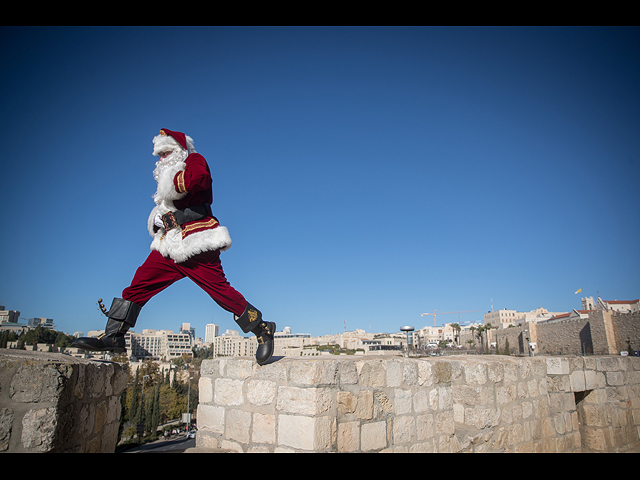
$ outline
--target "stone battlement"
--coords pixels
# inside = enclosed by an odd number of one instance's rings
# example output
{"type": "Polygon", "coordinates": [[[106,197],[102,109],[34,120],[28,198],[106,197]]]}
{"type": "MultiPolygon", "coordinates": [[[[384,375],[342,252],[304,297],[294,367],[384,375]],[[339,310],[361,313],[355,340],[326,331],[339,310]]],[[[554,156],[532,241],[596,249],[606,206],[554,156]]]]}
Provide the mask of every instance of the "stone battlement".
{"type": "Polygon", "coordinates": [[[592,357],[532,357],[474,356],[415,358],[368,356],[339,356],[330,358],[284,357],[264,366],[258,366],[252,358],[219,358],[202,362],[199,392],[197,447],[219,448],[248,452],[640,452],[640,358],[612,356],[592,357]]]}
{"type": "Polygon", "coordinates": [[[118,431],[121,407],[119,396],[126,387],[126,369],[121,365],[109,362],[80,359],[60,354],[0,349],[0,452],[50,452],[113,453],[118,440],[118,431]]]}

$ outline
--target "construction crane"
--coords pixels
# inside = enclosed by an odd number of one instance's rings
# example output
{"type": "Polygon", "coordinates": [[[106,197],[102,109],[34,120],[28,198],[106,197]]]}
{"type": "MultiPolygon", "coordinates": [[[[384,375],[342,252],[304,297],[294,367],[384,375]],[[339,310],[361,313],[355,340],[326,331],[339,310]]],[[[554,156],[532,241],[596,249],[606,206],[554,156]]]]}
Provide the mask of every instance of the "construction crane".
{"type": "Polygon", "coordinates": [[[476,312],[480,312],[480,310],[472,311],[467,311],[447,312],[436,312],[436,310],[435,309],[433,313],[422,313],[421,316],[429,315],[433,315],[434,319],[434,327],[436,327],[436,316],[438,315],[447,314],[468,313],[476,312]]]}

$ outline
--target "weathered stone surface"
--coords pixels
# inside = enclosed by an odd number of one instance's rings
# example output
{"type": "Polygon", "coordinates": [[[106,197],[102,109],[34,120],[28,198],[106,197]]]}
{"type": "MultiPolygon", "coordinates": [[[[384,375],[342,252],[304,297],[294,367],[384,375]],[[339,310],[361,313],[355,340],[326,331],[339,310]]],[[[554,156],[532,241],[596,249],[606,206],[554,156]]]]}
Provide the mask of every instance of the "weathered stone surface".
{"type": "Polygon", "coordinates": [[[121,365],[107,362],[77,359],[63,354],[0,349],[0,451],[17,452],[113,452],[116,446],[120,413],[120,395],[126,386],[126,369],[121,365]]]}
{"type": "Polygon", "coordinates": [[[519,452],[640,451],[638,432],[640,425],[640,358],[525,357],[483,356],[423,359],[377,356],[303,359],[286,357],[265,366],[249,365],[246,359],[216,359],[203,362],[198,420],[200,431],[198,445],[248,452],[334,451],[339,452],[519,452]]]}

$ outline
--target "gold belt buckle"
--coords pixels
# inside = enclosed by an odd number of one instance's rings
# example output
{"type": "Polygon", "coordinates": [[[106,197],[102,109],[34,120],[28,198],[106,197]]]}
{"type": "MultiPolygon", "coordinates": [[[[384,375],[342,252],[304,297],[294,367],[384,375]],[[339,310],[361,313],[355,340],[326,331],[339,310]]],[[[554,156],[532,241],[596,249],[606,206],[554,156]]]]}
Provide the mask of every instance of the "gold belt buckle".
{"type": "Polygon", "coordinates": [[[162,216],[162,220],[164,225],[165,231],[169,231],[179,226],[179,225],[176,218],[174,213],[173,212],[169,212],[163,215],[162,216]]]}

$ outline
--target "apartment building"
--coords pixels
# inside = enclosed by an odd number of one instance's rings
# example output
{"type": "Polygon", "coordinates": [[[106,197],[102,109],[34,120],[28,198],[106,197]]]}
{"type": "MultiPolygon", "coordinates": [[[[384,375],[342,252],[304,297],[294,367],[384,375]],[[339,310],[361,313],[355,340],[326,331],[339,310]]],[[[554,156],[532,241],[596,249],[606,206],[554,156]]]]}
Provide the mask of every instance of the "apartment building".
{"type": "Polygon", "coordinates": [[[597,310],[615,311],[621,313],[632,313],[640,311],[640,299],[632,300],[603,300],[598,296],[596,307],[597,310]]]}
{"type": "Polygon", "coordinates": [[[207,324],[205,327],[205,335],[204,342],[205,344],[209,344],[213,343],[214,339],[219,336],[219,326],[216,324],[207,324]]]}
{"type": "Polygon", "coordinates": [[[518,312],[515,310],[507,310],[506,308],[502,310],[491,311],[484,314],[484,323],[485,325],[489,323],[494,327],[499,327],[506,328],[510,325],[517,325],[518,321],[524,318],[524,312],[518,312]]]}
{"type": "Polygon", "coordinates": [[[136,333],[128,332],[125,338],[126,342],[127,353],[129,357],[138,358],[151,358],[168,361],[172,359],[183,355],[192,353],[193,339],[190,333],[175,333],[171,330],[165,330],[145,329],[140,333],[136,333]]]}
{"type": "Polygon", "coordinates": [[[241,356],[248,357],[255,356],[258,344],[255,336],[247,337],[240,336],[239,332],[235,330],[228,330],[220,336],[214,338],[211,344],[213,348],[213,356],[241,356]]]}

